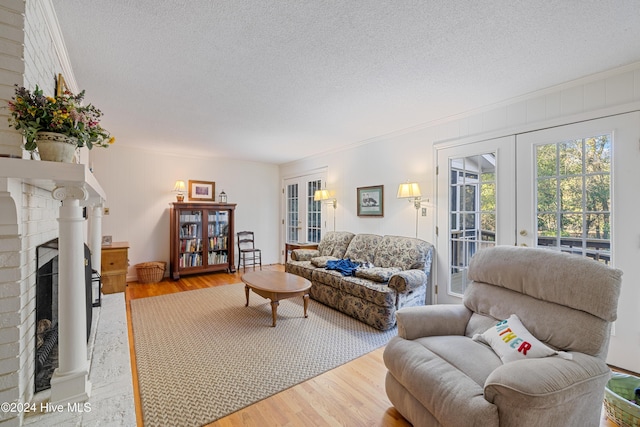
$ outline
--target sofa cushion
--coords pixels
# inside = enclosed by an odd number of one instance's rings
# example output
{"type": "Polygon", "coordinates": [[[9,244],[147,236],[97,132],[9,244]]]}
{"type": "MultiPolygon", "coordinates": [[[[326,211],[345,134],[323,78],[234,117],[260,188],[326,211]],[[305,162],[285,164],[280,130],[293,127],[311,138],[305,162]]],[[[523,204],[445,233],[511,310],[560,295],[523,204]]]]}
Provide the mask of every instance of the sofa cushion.
{"type": "Polygon", "coordinates": [[[371,234],[359,234],[354,236],[349,245],[345,253],[344,258],[348,258],[355,262],[364,263],[372,263],[374,259],[374,255],[377,247],[382,238],[382,236],[371,234]]]}
{"type": "Polygon", "coordinates": [[[387,285],[383,283],[375,282],[367,279],[350,276],[346,277],[342,277],[342,279],[339,283],[339,289],[346,293],[370,302],[380,306],[386,306],[395,307],[397,293],[387,285]]]}
{"type": "Polygon", "coordinates": [[[318,282],[331,287],[338,289],[340,286],[340,282],[343,277],[339,271],[335,270],[330,270],[323,268],[315,268],[313,272],[312,276],[310,280],[315,283],[318,282]]]}
{"type": "Polygon", "coordinates": [[[398,236],[384,236],[377,247],[374,255],[373,264],[379,267],[399,267],[403,270],[416,269],[425,270],[425,264],[432,248],[431,244],[420,239],[398,236]]]}
{"type": "Polygon", "coordinates": [[[291,253],[290,260],[301,261],[308,261],[315,257],[321,255],[317,249],[294,249],[291,253]]]}
{"type": "Polygon", "coordinates": [[[324,268],[327,266],[327,261],[334,261],[338,260],[338,258],[331,256],[319,256],[311,259],[311,264],[315,266],[315,267],[324,268]]]}
{"type": "Polygon", "coordinates": [[[399,267],[390,267],[386,268],[380,267],[373,267],[371,268],[360,268],[356,270],[355,275],[357,277],[372,280],[372,281],[385,283],[388,282],[391,276],[402,271],[399,267]]]}
{"type": "Polygon", "coordinates": [[[312,280],[313,271],[317,269],[316,267],[312,265],[310,261],[301,261],[289,260],[285,266],[285,272],[297,275],[304,278],[308,280],[312,280]]]}
{"type": "Polygon", "coordinates": [[[350,242],[354,236],[354,234],[350,232],[327,232],[318,245],[319,256],[332,256],[338,258],[343,258],[350,242]]]}
{"type": "MultiPolygon", "coordinates": [[[[522,323],[517,315],[513,314],[507,319],[503,320],[492,326],[488,330],[482,334],[477,334],[473,336],[473,340],[485,343],[491,347],[504,363],[506,363],[518,360],[546,357],[559,354],[559,352],[552,349],[541,342],[530,333],[522,323]]],[[[567,358],[572,357],[567,353],[561,352],[567,358]]]]}

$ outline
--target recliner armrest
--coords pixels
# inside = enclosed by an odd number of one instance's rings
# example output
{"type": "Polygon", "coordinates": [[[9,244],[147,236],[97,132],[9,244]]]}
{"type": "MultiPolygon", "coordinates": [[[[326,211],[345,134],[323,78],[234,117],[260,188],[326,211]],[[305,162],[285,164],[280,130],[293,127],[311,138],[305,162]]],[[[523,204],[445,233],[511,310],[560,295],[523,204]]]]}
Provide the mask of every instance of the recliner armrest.
{"type": "Polygon", "coordinates": [[[291,253],[291,259],[297,261],[308,261],[316,257],[320,256],[320,251],[313,249],[294,249],[291,253]]]}
{"type": "Polygon", "coordinates": [[[401,271],[391,276],[388,285],[399,293],[409,292],[422,286],[426,286],[427,280],[427,276],[424,271],[415,269],[401,271]]]}
{"type": "Polygon", "coordinates": [[[469,322],[472,312],[462,304],[444,304],[438,305],[407,307],[397,310],[398,336],[410,340],[422,337],[432,336],[455,335],[464,335],[467,323],[469,322]]]}
{"type": "Polygon", "coordinates": [[[537,408],[554,412],[551,408],[560,407],[564,405],[575,405],[577,401],[583,400],[588,393],[596,392],[601,395],[604,393],[604,387],[610,376],[611,371],[604,361],[596,357],[581,353],[571,352],[574,360],[569,360],[556,356],[527,360],[520,360],[507,363],[494,370],[487,378],[484,388],[484,395],[486,400],[502,408],[537,408]]]}

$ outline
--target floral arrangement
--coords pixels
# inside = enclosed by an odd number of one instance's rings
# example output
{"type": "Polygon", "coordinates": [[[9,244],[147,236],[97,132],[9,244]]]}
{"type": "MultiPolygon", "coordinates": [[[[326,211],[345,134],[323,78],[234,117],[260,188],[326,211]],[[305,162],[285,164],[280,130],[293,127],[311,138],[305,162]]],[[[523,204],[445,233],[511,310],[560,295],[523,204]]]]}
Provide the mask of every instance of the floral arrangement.
{"type": "Polygon", "coordinates": [[[42,90],[37,87],[33,92],[16,84],[15,95],[8,103],[8,107],[11,113],[9,124],[17,130],[21,131],[26,138],[25,149],[29,151],[36,150],[36,133],[42,131],[60,133],[77,139],[77,147],[87,146],[90,150],[95,146],[106,147],[116,140],[108,131],[101,127],[100,122],[103,113],[93,105],[81,105],[85,94],[85,90],[74,96],[69,90],[56,97],[44,96],[42,90]]]}

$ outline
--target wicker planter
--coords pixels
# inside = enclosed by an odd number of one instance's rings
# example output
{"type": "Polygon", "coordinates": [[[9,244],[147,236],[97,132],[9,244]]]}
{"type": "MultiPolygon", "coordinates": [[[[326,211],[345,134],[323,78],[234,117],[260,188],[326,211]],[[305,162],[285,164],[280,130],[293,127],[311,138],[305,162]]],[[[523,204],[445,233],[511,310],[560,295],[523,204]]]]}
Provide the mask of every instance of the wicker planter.
{"type": "Polygon", "coordinates": [[[36,133],[36,140],[35,140],[41,160],[59,162],[64,162],[71,163],[74,157],[78,143],[77,138],[54,132],[41,132],[36,133]]]}
{"type": "Polygon", "coordinates": [[[640,388],[640,378],[634,376],[617,373],[613,373],[605,389],[604,404],[607,417],[621,427],[636,427],[640,426],[640,406],[632,402],[635,398],[635,389],[640,388]]]}
{"type": "Polygon", "coordinates": [[[166,262],[144,262],[146,263],[136,264],[135,266],[137,271],[138,281],[140,283],[155,283],[159,282],[163,279],[166,266],[166,262]]]}

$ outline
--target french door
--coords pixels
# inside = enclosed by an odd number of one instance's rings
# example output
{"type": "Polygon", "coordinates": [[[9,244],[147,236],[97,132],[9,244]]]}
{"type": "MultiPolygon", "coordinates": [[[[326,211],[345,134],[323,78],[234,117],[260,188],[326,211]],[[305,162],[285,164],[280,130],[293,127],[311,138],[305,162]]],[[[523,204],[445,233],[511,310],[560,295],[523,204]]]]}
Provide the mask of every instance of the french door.
{"type": "Polygon", "coordinates": [[[637,220],[640,209],[640,199],[637,195],[636,185],[640,180],[640,113],[636,112],[463,145],[436,147],[438,172],[437,183],[437,303],[459,303],[468,282],[466,275],[469,260],[481,247],[506,244],[546,248],[588,257],[623,270],[623,288],[619,303],[618,316],[611,342],[608,363],[636,372],[640,371],[640,330],[634,317],[640,309],[639,256],[640,227],[637,220]]]}
{"type": "Polygon", "coordinates": [[[325,180],[323,174],[314,174],[286,179],[284,183],[285,215],[284,223],[285,227],[285,242],[319,242],[321,238],[322,220],[322,205],[321,201],[314,201],[314,195],[315,191],[321,189],[325,180]]]}

